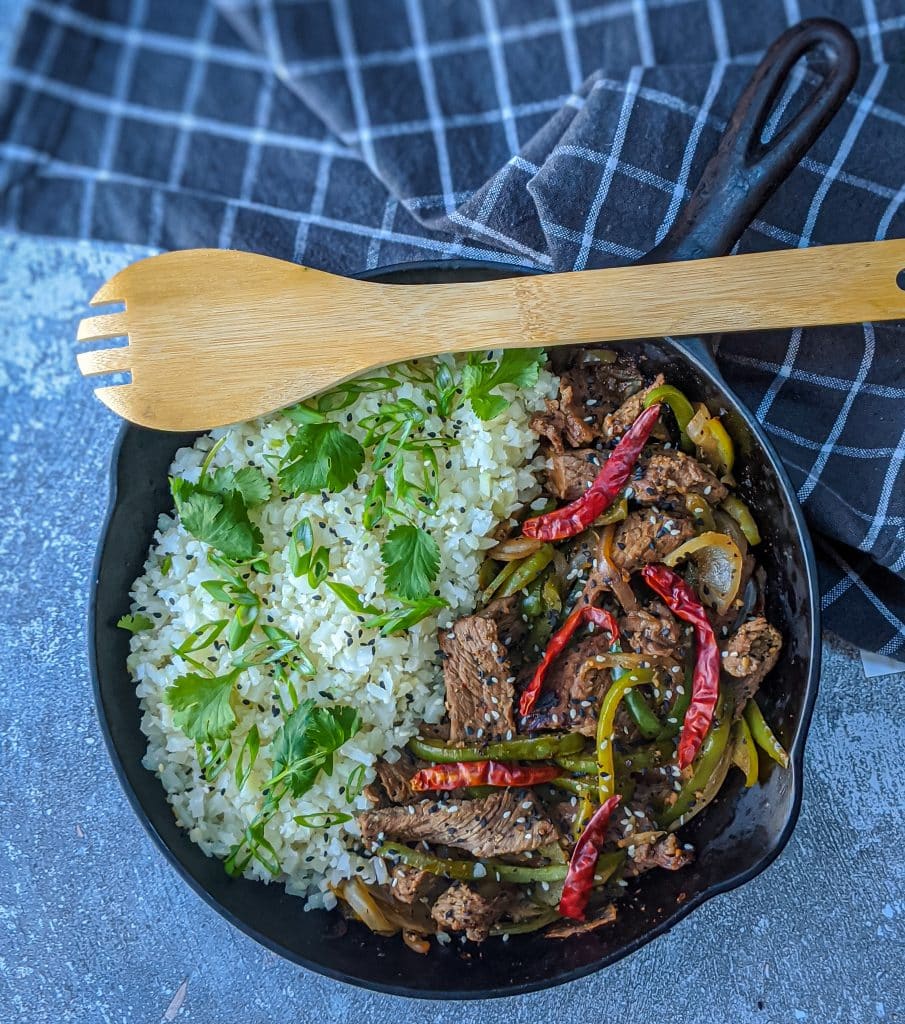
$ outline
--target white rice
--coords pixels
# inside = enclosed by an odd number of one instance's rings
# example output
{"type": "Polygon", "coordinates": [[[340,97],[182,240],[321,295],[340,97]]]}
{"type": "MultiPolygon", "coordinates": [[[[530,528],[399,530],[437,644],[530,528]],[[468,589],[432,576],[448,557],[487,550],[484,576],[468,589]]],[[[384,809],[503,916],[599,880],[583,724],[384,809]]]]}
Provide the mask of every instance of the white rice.
{"type": "MultiPolygon", "coordinates": [[[[362,525],[365,495],[373,479],[369,456],[356,484],[338,494],[287,498],[275,487],[272,499],[250,513],[262,530],[271,574],[252,574],[249,584],[263,601],[265,617],[297,638],[317,665],[315,677],[295,682],[301,699],[314,698],[319,704],[346,703],[360,709],[362,729],[342,748],[330,778],[322,774],[302,799],[285,798],[264,833],[276,852],[288,892],[308,897],[308,906],[331,906],[335,899],[327,887],[355,874],[370,882],[381,864],[354,853],[358,831],[354,820],[322,830],[298,826],[293,816],[358,811],[369,806],[362,795],[349,806],[344,795],[351,772],[365,764],[367,781],[374,779],[373,765],[382,754],[392,761],[423,720],[438,721],[443,715],[443,688],[436,641],[437,629],[472,608],[483,551],[493,544],[487,535],[522,504],[539,496],[537,438],[527,425],[530,416],[555,389],[556,379],[545,370],[532,391],[505,389],[512,404],[491,423],[484,423],[465,405],[445,424],[435,415],[424,429],[457,436],[461,444],[440,452],[440,511],[422,521],[440,545],[441,565],[437,588],[450,606],[401,635],[383,638],[374,630],[363,630],[357,617],[325,585],[312,592],[305,579],[292,576],[287,567],[288,533],[305,515],[311,518],[316,542],[331,549],[331,579],[353,586],[381,611],[396,604],[384,596],[380,550],[384,524],[369,533],[362,525]]],[[[237,715],[229,764],[212,785],[206,782],[196,759],[195,743],[175,727],[163,694],[176,678],[194,669],[172,651],[202,624],[222,618],[225,610],[199,584],[217,577],[207,560],[208,547],[188,534],[171,515],[161,515],[151,552],[132,592],[133,608],[153,618],[154,627],[133,636],[128,664],[143,708],[142,729],[149,739],[144,764],[161,779],[178,822],[208,855],[224,859],[263,805],[262,790],[272,769],[268,745],[284,720],[269,665],[243,671],[232,703],[237,715]],[[240,793],[235,786],[235,756],[253,723],[258,727],[262,744],[253,772],[240,793]],[[167,557],[172,561],[166,576],[160,567],[167,557]]],[[[273,482],[276,470],[264,456],[282,455],[295,426],[278,415],[210,433],[177,453],[170,473],[195,481],[205,454],[219,436],[228,438],[215,456],[214,467],[255,465],[273,482]]],[[[424,408],[430,403],[417,386],[407,383],[390,392],[362,396],[349,409],[332,416],[361,441],[364,433],[356,424],[385,401],[408,396],[424,408]]],[[[225,644],[196,653],[217,675],[230,670],[232,658],[225,644]]],[[[245,871],[248,876],[270,882],[272,876],[254,859],[245,871]]]]}

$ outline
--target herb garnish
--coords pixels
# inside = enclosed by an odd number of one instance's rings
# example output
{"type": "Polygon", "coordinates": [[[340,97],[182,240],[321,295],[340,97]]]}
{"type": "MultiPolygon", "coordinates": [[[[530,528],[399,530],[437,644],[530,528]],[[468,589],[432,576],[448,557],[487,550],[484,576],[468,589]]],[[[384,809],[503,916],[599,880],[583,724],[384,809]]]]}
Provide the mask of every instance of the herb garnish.
{"type": "Polygon", "coordinates": [[[498,360],[481,360],[479,356],[471,355],[463,368],[462,377],[462,388],[476,415],[483,420],[493,419],[509,406],[509,400],[498,394],[492,393],[500,386],[509,384],[525,388],[533,387],[537,383],[544,354],[542,349],[506,349],[498,360]]]}
{"type": "Polygon", "coordinates": [[[152,620],[147,616],[141,613],[123,615],[116,623],[117,627],[126,630],[132,634],[149,629],[153,626],[152,620]]]}
{"type": "Polygon", "coordinates": [[[320,773],[332,775],[335,752],[358,732],[361,722],[358,710],[347,706],[318,707],[311,698],[299,704],[284,722],[272,741],[272,771],[267,784],[265,805],[246,829],[242,841],[232,848],[225,864],[227,872],[232,875],[240,875],[254,858],[273,875],[279,874],[279,865],[275,850],[263,837],[264,827],[277,811],[282,800],[288,795],[298,799],[311,789],[320,773]]]}
{"type": "Polygon", "coordinates": [[[323,490],[339,491],[355,480],[364,463],[364,450],[355,438],[343,432],[335,422],[305,423],[295,434],[279,471],[279,483],[284,490],[296,496],[303,493],[318,493],[323,490]]]}
{"type": "Polygon", "coordinates": [[[388,589],[406,601],[418,601],[428,596],[431,584],[439,573],[440,553],[436,541],[422,528],[409,524],[403,524],[392,528],[380,549],[385,566],[384,578],[388,589]]]}
{"type": "Polygon", "coordinates": [[[271,493],[269,482],[260,470],[254,467],[244,467],[238,470],[223,466],[211,476],[208,471],[213,457],[226,439],[224,434],[206,455],[197,484],[178,477],[170,477],[170,486],[180,521],[186,530],[199,540],[209,544],[228,558],[241,561],[254,558],[261,550],[262,536],[258,527],[250,521],[248,510],[266,501],[271,493]]]}
{"type": "Polygon", "coordinates": [[[235,668],[222,677],[191,673],[178,677],[165,692],[165,702],[173,711],[173,722],[186,736],[200,743],[227,739],[237,720],[230,702],[235,682],[239,674],[239,669],[235,668]]]}

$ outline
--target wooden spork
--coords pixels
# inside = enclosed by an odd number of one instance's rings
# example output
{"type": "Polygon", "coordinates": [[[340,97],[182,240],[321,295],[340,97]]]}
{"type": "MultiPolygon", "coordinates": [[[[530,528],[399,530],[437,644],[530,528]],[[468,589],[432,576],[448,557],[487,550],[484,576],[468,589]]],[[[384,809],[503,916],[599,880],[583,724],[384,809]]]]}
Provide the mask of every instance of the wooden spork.
{"type": "Polygon", "coordinates": [[[590,271],[517,277],[482,282],[421,285],[379,284],[344,278],[265,256],[226,250],[181,250],[138,261],[108,280],[90,304],[125,303],[124,310],[81,320],[78,341],[128,336],[128,345],[82,352],[77,359],[84,376],[131,371],[131,383],[95,389],[100,400],[129,421],[163,430],[203,430],[256,417],[299,401],[365,371],[402,360],[448,352],[527,347],[888,320],[905,317],[905,240],[899,239],[590,271]]]}

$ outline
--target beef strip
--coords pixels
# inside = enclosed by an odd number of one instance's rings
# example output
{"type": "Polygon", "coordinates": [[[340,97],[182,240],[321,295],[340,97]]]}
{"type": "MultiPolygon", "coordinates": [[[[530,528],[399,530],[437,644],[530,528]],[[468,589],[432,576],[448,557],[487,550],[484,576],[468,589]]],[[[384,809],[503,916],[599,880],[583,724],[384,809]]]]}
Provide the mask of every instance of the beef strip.
{"type": "Polygon", "coordinates": [[[524,624],[518,612],[517,597],[494,601],[478,613],[458,619],[449,630],[440,631],[439,646],[445,658],[443,667],[451,740],[458,741],[479,738],[504,738],[515,731],[513,712],[514,690],[512,686],[516,673],[510,660],[510,648],[517,646],[524,630],[524,624]]]}
{"type": "Polygon", "coordinates": [[[550,465],[546,475],[546,489],[549,494],[565,502],[571,502],[582,496],[595,478],[602,464],[601,453],[591,448],[582,448],[569,451],[550,453],[550,465]]]}
{"type": "Polygon", "coordinates": [[[580,361],[561,372],[559,397],[555,400],[548,400],[546,412],[534,415],[530,424],[533,430],[546,438],[555,452],[586,446],[596,439],[608,436],[604,429],[604,422],[631,394],[640,388],[642,379],[636,363],[628,353],[617,353],[614,362],[591,361],[579,356],[580,361]]]}
{"type": "Polygon", "coordinates": [[[693,851],[680,848],[675,834],[671,834],[653,843],[644,843],[628,847],[629,855],[624,871],[625,877],[632,877],[657,867],[672,871],[681,869],[693,860],[693,851]]]}
{"type": "Polygon", "coordinates": [[[737,680],[731,684],[735,715],[739,713],[747,702],[757,691],[763,680],[776,664],[782,647],[782,637],[778,630],[767,622],[764,617],[757,617],[745,623],[726,643],[722,665],[723,671],[737,680]]]}
{"type": "Polygon", "coordinates": [[[685,635],[680,625],[669,610],[661,602],[654,600],[647,607],[629,612],[622,617],[619,624],[623,636],[624,648],[658,659],[664,659],[677,664],[685,655],[685,635]]]}
{"type": "Polygon", "coordinates": [[[544,680],[544,687],[533,712],[525,719],[524,726],[530,731],[545,729],[567,730],[593,736],[596,730],[596,709],[609,683],[609,670],[602,667],[596,670],[591,666],[585,671],[585,663],[599,654],[608,653],[610,648],[609,634],[596,632],[573,641],[551,664],[544,680]]]}
{"type": "Polygon", "coordinates": [[[363,841],[371,846],[380,838],[396,839],[408,842],[420,841],[462,849],[478,857],[488,857],[536,850],[560,838],[558,831],[529,791],[518,789],[503,789],[484,798],[449,802],[423,801],[405,806],[370,810],[359,815],[358,821],[363,841]]]}
{"type": "MultiPolygon", "coordinates": [[[[627,398],[614,412],[605,416],[603,423],[603,436],[608,440],[620,437],[624,434],[644,410],[644,402],[649,392],[665,383],[663,375],[659,373],[649,386],[627,398]]],[[[666,436],[664,431],[661,436],[666,436]]]]}
{"type": "Polygon", "coordinates": [[[487,938],[491,928],[506,912],[511,899],[511,893],[505,889],[498,889],[489,895],[485,895],[463,882],[455,882],[438,898],[431,911],[432,919],[445,931],[464,931],[468,939],[475,942],[480,942],[487,938]]]}
{"type": "Polygon", "coordinates": [[[691,521],[685,517],[655,510],[638,510],[630,513],[618,526],[615,533],[612,554],[613,564],[630,573],[648,563],[658,562],[695,535],[695,528],[691,521]]]}
{"type": "Polygon", "coordinates": [[[574,921],[565,919],[553,925],[544,932],[545,937],[555,939],[564,939],[576,935],[588,933],[598,928],[615,922],[617,918],[617,911],[615,905],[611,903],[594,910],[589,913],[584,921],[574,921]]]}
{"type": "Polygon", "coordinates": [[[690,492],[701,493],[712,506],[722,501],[728,495],[728,490],[710,469],[696,459],[678,450],[658,450],[649,456],[642,456],[634,472],[631,484],[634,500],[641,505],[660,505],[674,511],[685,511],[685,496],[690,492]]]}
{"type": "Polygon", "coordinates": [[[403,750],[399,759],[391,764],[381,759],[375,766],[376,779],[365,791],[368,798],[382,806],[407,802],[414,796],[410,786],[410,781],[418,767],[407,751],[403,750]]]}
{"type": "Polygon", "coordinates": [[[411,904],[428,900],[439,894],[448,883],[441,877],[413,866],[399,863],[392,869],[390,883],[394,897],[399,901],[406,904],[411,904]]]}

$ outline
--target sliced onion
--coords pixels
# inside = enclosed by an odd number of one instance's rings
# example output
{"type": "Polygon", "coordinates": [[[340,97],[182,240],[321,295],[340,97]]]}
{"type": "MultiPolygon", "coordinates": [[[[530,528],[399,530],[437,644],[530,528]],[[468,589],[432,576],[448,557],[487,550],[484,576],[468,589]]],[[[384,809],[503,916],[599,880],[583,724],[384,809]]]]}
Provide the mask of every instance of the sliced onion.
{"type": "Polygon", "coordinates": [[[694,579],[690,580],[704,603],[721,615],[727,611],[737,596],[742,578],[743,556],[735,542],[725,534],[713,532],[705,532],[687,541],[664,558],[662,562],[671,568],[690,557],[695,567],[694,579]]]}
{"type": "Polygon", "coordinates": [[[729,536],[734,542],[743,556],[747,554],[748,548],[748,541],[739,524],[731,515],[721,509],[716,509],[713,513],[714,526],[717,532],[723,533],[729,536]]]}
{"type": "Polygon", "coordinates": [[[413,951],[422,955],[427,954],[430,950],[430,944],[428,940],[423,938],[415,931],[408,929],[403,929],[402,936],[405,945],[413,951]]]}
{"type": "Polygon", "coordinates": [[[335,891],[345,901],[356,916],[373,932],[384,935],[394,935],[399,929],[384,914],[363,883],[357,878],[353,877],[340,884],[335,891]]]}
{"type": "Polygon", "coordinates": [[[508,562],[524,558],[534,553],[543,545],[543,541],[519,535],[505,539],[487,552],[488,557],[494,560],[508,562]]]}
{"type": "Polygon", "coordinates": [[[612,551],[615,534],[615,525],[611,524],[604,528],[597,551],[598,570],[603,580],[610,588],[625,611],[633,611],[638,609],[638,601],[626,579],[612,560],[612,551]]]}

